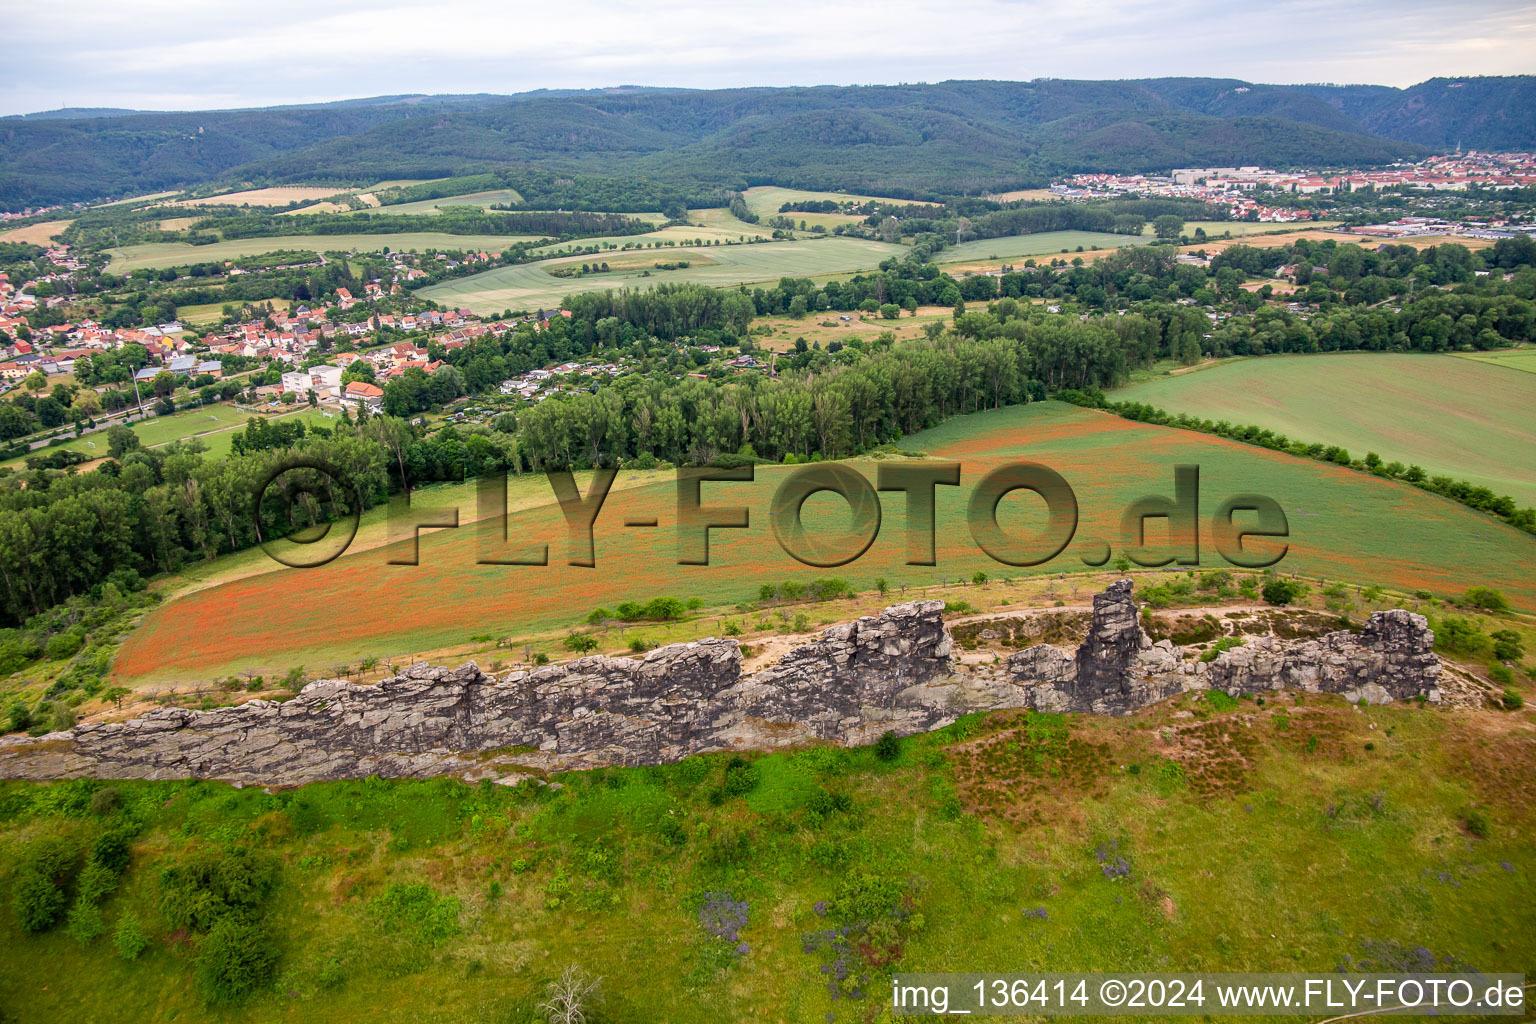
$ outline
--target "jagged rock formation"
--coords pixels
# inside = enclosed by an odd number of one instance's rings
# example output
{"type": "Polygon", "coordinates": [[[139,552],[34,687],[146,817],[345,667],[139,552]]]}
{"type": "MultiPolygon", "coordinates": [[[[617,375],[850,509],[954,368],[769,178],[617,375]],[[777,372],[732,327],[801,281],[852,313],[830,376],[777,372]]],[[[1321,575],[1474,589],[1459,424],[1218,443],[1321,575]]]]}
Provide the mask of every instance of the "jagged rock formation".
{"type": "Polygon", "coordinates": [[[494,678],[470,663],[454,669],[418,664],[374,686],[318,680],[287,702],[260,701],[209,711],[163,708],[124,723],[88,724],[39,738],[0,738],[0,777],[210,778],[277,785],[362,776],[495,775],[500,768],[551,770],[671,762],[694,754],[729,749],[763,749],[818,740],[855,744],[871,742],[887,729],[906,735],[943,726],[966,712],[1015,708],[1124,714],[1188,690],[1218,688],[1234,693],[1283,688],[1340,693],[1354,700],[1379,701],[1425,695],[1435,700],[1439,666],[1424,618],[1401,611],[1377,612],[1360,635],[1343,632],[1291,645],[1263,636],[1205,663],[1166,640],[1153,644],[1142,629],[1128,579],[1095,597],[1090,633],[1075,655],[1045,644],[1012,655],[1004,672],[957,670],[940,601],[910,602],[829,630],[762,671],[743,676],[740,646],[733,640],[711,639],[659,648],[639,660],[598,656],[494,678]]]}
{"type": "Polygon", "coordinates": [[[1010,656],[1007,668],[1009,680],[1028,687],[1027,706],[1042,710],[1125,714],[1188,690],[1219,689],[1233,696],[1264,690],[1288,689],[1343,694],[1348,700],[1379,703],[1422,696],[1438,702],[1439,661],[1433,652],[1434,637],[1424,617],[1399,609],[1373,613],[1362,633],[1335,632],[1318,639],[1288,644],[1273,637],[1252,637],[1243,646],[1219,652],[1213,661],[1191,660],[1185,649],[1164,640],[1153,643],[1141,627],[1130,580],[1120,580],[1095,597],[1091,633],[1074,656],[1050,645],[1037,645],[1010,656]]]}
{"type": "Polygon", "coordinates": [[[735,640],[709,639],[661,648],[638,660],[597,656],[493,679],[471,662],[456,669],[419,664],[374,686],[317,680],[288,702],[258,701],[211,711],[160,709],[125,723],[87,724],[35,740],[16,737],[0,740],[0,775],[33,777],[92,776],[152,778],[206,777],[238,781],[295,783],[366,775],[401,776],[471,772],[490,755],[504,765],[554,769],[669,762],[697,753],[733,748],[762,748],[821,739],[868,744],[889,728],[905,734],[942,726],[973,707],[952,672],[950,639],[941,617],[942,601],[906,603],[825,631],[820,639],[795,649],[769,669],[742,677],[740,648],[735,640]]]}

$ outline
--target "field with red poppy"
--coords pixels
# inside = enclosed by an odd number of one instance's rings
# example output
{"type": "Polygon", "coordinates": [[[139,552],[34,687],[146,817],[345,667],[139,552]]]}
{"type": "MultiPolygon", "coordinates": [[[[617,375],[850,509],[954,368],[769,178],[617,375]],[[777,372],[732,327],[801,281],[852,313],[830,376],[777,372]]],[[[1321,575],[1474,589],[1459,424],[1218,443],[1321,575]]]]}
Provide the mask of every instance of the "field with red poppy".
{"type": "MultiPolygon", "coordinates": [[[[877,538],[861,559],[835,569],[812,568],[793,560],[775,541],[768,511],[775,489],[796,467],[759,466],[754,481],[703,484],[703,504],[750,508],[750,528],[711,531],[709,566],[677,565],[676,487],[661,473],[657,482],[613,490],[594,527],[596,567],[566,565],[566,524],[554,503],[511,513],[505,531],[515,549],[548,542],[550,566],[478,565],[487,544],[501,541],[499,521],[423,533],[417,565],[390,565],[408,545],[374,546],[315,569],[278,568],[172,598],[154,610],[124,646],[114,671],[125,683],[200,682],[241,670],[279,673],[302,664],[313,675],[360,658],[407,656],[488,636],[518,636],[578,623],[592,608],[658,596],[699,597],[710,607],[751,600],[762,583],[838,575],[864,590],[878,577],[915,586],[964,579],[980,569],[995,577],[1083,571],[1085,557],[1109,544],[1118,556],[1120,514],[1139,496],[1173,493],[1173,466],[1191,463],[1200,466],[1201,562],[1206,569],[1225,566],[1209,536],[1209,517],[1227,496],[1257,491],[1278,500],[1289,520],[1289,550],[1278,568],[1328,579],[1454,596],[1473,584],[1497,587],[1520,609],[1536,610],[1536,538],[1412,487],[1199,434],[1140,424],[1053,402],[964,416],[901,442],[908,454],[962,463],[961,485],[937,488],[937,566],[906,566],[905,498],[899,492],[882,495],[883,522],[877,538]],[[1028,570],[998,564],[978,548],[966,524],[967,501],[977,481],[995,467],[1020,459],[1042,463],[1064,476],[1075,492],[1081,520],[1072,542],[1052,561],[1028,570]],[[656,518],[657,527],[626,527],[626,520],[656,518]]],[[[1036,534],[1044,523],[1043,505],[1027,492],[1016,492],[1000,505],[999,523],[1012,534],[1036,534]]],[[[808,531],[844,532],[850,519],[842,499],[821,493],[804,505],[808,531]]],[[[873,482],[876,461],[849,463],[873,482]]]]}

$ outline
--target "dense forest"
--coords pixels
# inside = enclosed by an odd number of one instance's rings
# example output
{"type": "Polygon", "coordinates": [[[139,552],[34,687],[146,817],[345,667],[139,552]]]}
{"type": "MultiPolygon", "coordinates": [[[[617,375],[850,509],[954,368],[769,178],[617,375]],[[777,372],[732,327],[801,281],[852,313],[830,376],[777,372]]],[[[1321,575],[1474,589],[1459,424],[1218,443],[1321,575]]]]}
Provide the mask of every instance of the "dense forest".
{"type": "Polygon", "coordinates": [[[950,82],[928,85],[712,90],[628,90],[509,96],[439,97],[263,110],[0,119],[0,209],[93,200],[210,182],[265,183],[318,180],[364,185],[383,179],[514,173],[513,186],[535,204],[569,208],[560,198],[572,173],[674,183],[611,190],[609,210],[658,209],[667,202],[755,184],[855,190],[902,198],[1027,186],[1068,170],[1137,171],[1184,165],[1367,165],[1420,155],[1426,147],[1527,148],[1536,145],[1531,76],[1427,82],[1413,88],[1264,86],[1230,80],[950,82]]]}

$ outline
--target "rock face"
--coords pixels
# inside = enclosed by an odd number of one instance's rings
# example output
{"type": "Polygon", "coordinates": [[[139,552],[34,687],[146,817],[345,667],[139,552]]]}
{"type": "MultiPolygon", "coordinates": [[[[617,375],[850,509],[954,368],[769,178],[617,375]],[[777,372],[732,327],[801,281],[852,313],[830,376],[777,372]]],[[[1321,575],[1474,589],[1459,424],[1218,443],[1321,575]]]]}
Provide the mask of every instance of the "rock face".
{"type": "Polygon", "coordinates": [[[455,669],[419,664],[374,686],[317,680],[288,702],[257,701],[218,710],[159,709],[125,723],[89,724],[34,740],[16,736],[0,740],[0,776],[44,777],[215,778],[234,781],[293,784],[334,778],[472,773],[489,758],[504,765],[552,769],[669,762],[697,753],[734,748],[762,748],[820,739],[867,744],[889,728],[904,734],[936,728],[975,707],[952,674],[950,637],[941,617],[942,601],[907,603],[823,632],[821,639],[794,649],[772,668],[743,677],[739,646],[734,640],[710,639],[660,648],[637,660],[597,656],[493,679],[471,662],[455,669]]]}
{"type": "Polygon", "coordinates": [[[1026,706],[1042,710],[1125,714],[1188,690],[1219,689],[1233,696],[1264,690],[1287,689],[1341,694],[1353,702],[1379,703],[1422,696],[1438,702],[1439,661],[1433,651],[1434,636],[1424,617],[1399,609],[1374,612],[1361,634],[1340,630],[1316,640],[1286,643],[1274,637],[1251,637],[1243,646],[1219,652],[1213,661],[1192,660],[1184,649],[1166,640],[1153,643],[1141,627],[1130,580],[1120,580],[1095,597],[1091,632],[1074,657],[1050,645],[1037,645],[1010,656],[1007,667],[1009,680],[1029,688],[1026,706]]]}
{"type": "Polygon", "coordinates": [[[1125,714],[1189,689],[1183,667],[1182,650],[1165,640],[1154,644],[1141,627],[1138,610],[1132,597],[1132,582],[1127,579],[1114,582],[1105,592],[1095,595],[1090,633],[1073,657],[1053,646],[1037,645],[1010,656],[1008,667],[1011,681],[1032,685],[1027,706],[1046,711],[1085,711],[1104,714],[1125,714]]]}
{"type": "Polygon", "coordinates": [[[710,639],[660,648],[637,660],[597,656],[495,678],[469,663],[455,669],[419,664],[374,686],[318,680],[287,702],[258,701],[216,710],[159,709],[125,723],[87,724],[36,739],[16,736],[0,738],[0,777],[208,778],[281,785],[366,776],[494,775],[498,768],[552,770],[671,762],[694,754],[731,749],[762,749],[817,740],[861,745],[889,730],[904,735],[938,728],[969,712],[1010,708],[1124,714],[1188,690],[1218,688],[1233,694],[1283,688],[1335,693],[1375,702],[1425,695],[1435,700],[1439,665],[1424,618],[1399,610],[1375,613],[1361,635],[1343,632],[1289,645],[1261,636],[1204,664],[1167,640],[1153,644],[1142,629],[1128,579],[1095,597],[1091,631],[1075,655],[1046,644],[1011,655],[1004,672],[956,667],[940,601],[912,602],[828,630],[762,671],[743,676],[740,647],[734,640],[710,639]]]}

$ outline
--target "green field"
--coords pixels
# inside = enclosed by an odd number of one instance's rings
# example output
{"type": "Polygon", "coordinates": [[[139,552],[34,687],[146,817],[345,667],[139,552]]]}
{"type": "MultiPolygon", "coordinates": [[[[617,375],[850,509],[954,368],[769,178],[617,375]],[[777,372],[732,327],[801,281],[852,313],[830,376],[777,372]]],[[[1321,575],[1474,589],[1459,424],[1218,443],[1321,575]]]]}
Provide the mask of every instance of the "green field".
{"type": "Polygon", "coordinates": [[[196,246],[177,242],[147,243],[108,250],[111,272],[120,274],[141,268],[156,269],[198,263],[231,260],[241,257],[286,250],[308,250],[318,252],[375,252],[387,247],[393,251],[458,250],[481,250],[498,252],[515,242],[528,240],[537,236],[505,235],[461,235],[438,232],[409,232],[383,234],[294,235],[260,238],[227,240],[196,246]]]}
{"type": "MultiPolygon", "coordinates": [[[[145,447],[153,447],[199,435],[199,440],[208,447],[210,458],[222,458],[230,452],[232,431],[245,425],[252,414],[238,411],[234,406],[220,403],[206,407],[179,411],[169,416],[155,416],[129,424],[145,447]]],[[[40,449],[27,454],[40,455],[59,449],[79,452],[91,460],[108,456],[106,431],[98,431],[71,440],[63,444],[40,449]]],[[[309,410],[299,413],[308,423],[330,423],[320,413],[309,410]]],[[[23,464],[27,456],[21,456],[2,464],[15,467],[23,464]]]]}
{"type": "Polygon", "coordinates": [[[392,215],[409,214],[435,215],[444,212],[445,208],[470,206],[485,210],[494,204],[518,204],[523,201],[521,194],[512,189],[501,189],[371,208],[365,212],[372,214],[392,215]]]}
{"type": "Polygon", "coordinates": [[[1530,373],[1536,373],[1536,348],[1527,347],[1513,350],[1469,353],[1456,353],[1460,357],[1491,365],[1504,367],[1530,373]]]}
{"type": "MultiPolygon", "coordinates": [[[[546,272],[547,268],[566,261],[553,260],[500,268],[419,290],[421,297],[482,313],[552,307],[573,292],[626,288],[648,288],[665,282],[693,282],[718,287],[777,280],[786,275],[807,276],[873,269],[883,260],[904,251],[900,246],[854,238],[830,238],[753,244],[665,248],[654,251],[657,261],[689,260],[691,254],[713,261],[674,271],[653,271],[647,278],[641,269],[617,271],[576,280],[556,278],[546,272]]],[[[697,229],[675,229],[692,237],[702,233],[697,229]]]]}
{"type": "MultiPolygon", "coordinates": [[[[279,673],[292,665],[338,665],[365,657],[418,653],[464,643],[474,635],[509,636],[566,626],[597,606],[662,594],[699,597],[713,607],[753,596],[762,582],[836,575],[866,582],[878,577],[919,586],[964,579],[978,570],[1011,577],[1085,570],[1081,559],[1106,542],[1118,549],[1120,515],[1138,496],[1171,493],[1174,465],[1189,462],[1201,466],[1202,514],[1233,494],[1257,492],[1273,496],[1288,513],[1291,535],[1283,567],[1315,576],[1454,596],[1473,584],[1497,587],[1522,609],[1536,609],[1536,583],[1527,568],[1536,558],[1536,539],[1443,498],[1401,484],[1192,432],[1142,425],[1054,402],[964,416],[903,440],[902,448],[963,463],[963,487],[938,489],[938,566],[906,566],[903,504],[895,495],[885,499],[886,526],[861,560],[835,570],[815,569],[795,561],[775,544],[768,514],[771,495],[792,468],[761,465],[752,484],[709,485],[704,502],[750,507],[752,529],[714,531],[707,568],[676,564],[676,487],[664,472],[610,496],[596,528],[598,571],[563,564],[564,531],[558,510],[548,505],[513,513],[508,536],[551,543],[548,568],[477,564],[482,545],[501,525],[491,521],[423,535],[418,566],[390,566],[388,548],[370,548],[307,571],[278,568],[172,599],[152,610],[124,647],[114,671],[127,681],[201,681],[242,669],[279,673]],[[965,523],[969,489],[990,469],[1019,458],[1042,462],[1064,475],[1076,492],[1081,519],[1073,545],[1044,566],[1020,570],[995,563],[977,547],[965,523]],[[661,528],[642,532],[621,526],[627,517],[657,516],[661,528]],[[191,620],[205,626],[195,638],[185,637],[180,624],[191,620]]],[[[825,494],[805,504],[808,527],[839,537],[846,528],[846,507],[825,494]]],[[[1039,513],[1021,498],[1004,509],[1004,527],[1030,537],[1039,531],[1039,513]]],[[[1207,536],[1203,565],[1222,565],[1207,536]]],[[[473,507],[466,488],[459,500],[466,522],[473,507]]],[[[853,463],[872,478],[875,464],[853,463]]]]}
{"type": "MultiPolygon", "coordinates": [[[[1536,377],[1482,362],[1436,355],[1349,353],[1311,356],[1276,356],[1235,361],[1211,368],[1148,381],[1117,392],[1115,396],[1209,419],[1263,426],[1302,441],[1341,445],[1357,459],[1373,450],[1385,460],[1419,465],[1431,474],[1464,479],[1513,497],[1524,506],[1536,502],[1536,377]]],[[[1536,356],[1536,352],[1520,352],[1509,356],[1536,356]]]]}
{"type": "Polygon", "coordinates": [[[1134,236],[1111,233],[1080,231],[1053,231],[968,241],[944,250],[937,258],[944,264],[965,263],[993,259],[1007,259],[1064,255],[1069,259],[1078,247],[1089,250],[1148,244],[1152,239],[1150,235],[1134,236]]]}
{"type": "MultiPolygon", "coordinates": [[[[1227,233],[1236,238],[1275,233],[1293,232],[1300,227],[1323,229],[1336,225],[1338,221],[1296,222],[1286,224],[1266,222],[1228,221],[1192,221],[1184,222],[1182,234],[1193,237],[1196,228],[1203,228],[1210,238],[1216,239],[1227,233]]],[[[1153,227],[1150,220],[1143,229],[1143,235],[1154,236],[1153,227]]]]}

